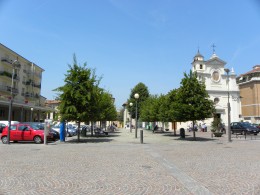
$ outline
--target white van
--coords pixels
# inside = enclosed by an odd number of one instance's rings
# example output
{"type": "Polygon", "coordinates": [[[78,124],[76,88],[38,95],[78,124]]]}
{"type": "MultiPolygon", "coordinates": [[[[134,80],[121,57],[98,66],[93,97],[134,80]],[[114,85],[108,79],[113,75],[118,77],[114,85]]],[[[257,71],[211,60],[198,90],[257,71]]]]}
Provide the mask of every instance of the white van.
{"type": "MultiPolygon", "coordinates": [[[[5,120],[1,121],[0,122],[0,123],[5,124],[7,127],[9,125],[9,121],[3,121],[5,120]]],[[[11,126],[13,124],[17,124],[21,122],[17,121],[11,121],[11,126]]]]}

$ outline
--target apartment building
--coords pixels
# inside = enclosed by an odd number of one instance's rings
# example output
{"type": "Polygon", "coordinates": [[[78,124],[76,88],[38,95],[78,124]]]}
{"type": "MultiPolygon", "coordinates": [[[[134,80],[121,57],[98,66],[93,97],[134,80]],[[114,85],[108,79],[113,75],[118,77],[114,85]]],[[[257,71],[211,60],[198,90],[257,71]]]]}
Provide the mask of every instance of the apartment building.
{"type": "Polygon", "coordinates": [[[243,120],[248,121],[254,123],[260,123],[260,65],[255,65],[252,70],[246,73],[239,75],[236,79],[236,81],[239,86],[241,99],[242,115],[243,120]]]}
{"type": "Polygon", "coordinates": [[[41,87],[42,75],[43,69],[34,63],[30,61],[13,51],[7,47],[0,43],[0,120],[8,120],[9,114],[10,109],[11,111],[11,120],[20,121],[20,122],[29,121],[43,121],[46,117],[48,112],[53,112],[52,108],[45,105],[46,98],[41,95],[41,87]]]}
{"type": "Polygon", "coordinates": [[[47,118],[50,119],[54,120],[55,121],[60,120],[60,117],[58,113],[59,113],[58,107],[60,103],[60,101],[58,100],[46,100],[45,104],[47,104],[45,105],[52,108],[54,112],[50,112],[47,114],[47,118]]]}

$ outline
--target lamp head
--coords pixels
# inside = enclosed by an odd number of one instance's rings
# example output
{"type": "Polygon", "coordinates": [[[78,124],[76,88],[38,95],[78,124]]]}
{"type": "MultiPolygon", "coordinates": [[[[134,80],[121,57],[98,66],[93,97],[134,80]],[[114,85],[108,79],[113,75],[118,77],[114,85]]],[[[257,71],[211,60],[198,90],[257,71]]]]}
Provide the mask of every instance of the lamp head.
{"type": "Polygon", "coordinates": [[[139,94],[137,92],[135,95],[134,93],[134,98],[137,99],[139,98],[139,94]]]}
{"type": "Polygon", "coordinates": [[[131,103],[130,101],[129,106],[132,107],[133,105],[132,101],[131,103]]]}
{"type": "Polygon", "coordinates": [[[12,63],[12,66],[15,68],[20,68],[21,66],[21,65],[18,60],[14,60],[12,63]]]}
{"type": "Polygon", "coordinates": [[[224,70],[228,75],[230,71],[228,68],[225,68],[224,70]]]}

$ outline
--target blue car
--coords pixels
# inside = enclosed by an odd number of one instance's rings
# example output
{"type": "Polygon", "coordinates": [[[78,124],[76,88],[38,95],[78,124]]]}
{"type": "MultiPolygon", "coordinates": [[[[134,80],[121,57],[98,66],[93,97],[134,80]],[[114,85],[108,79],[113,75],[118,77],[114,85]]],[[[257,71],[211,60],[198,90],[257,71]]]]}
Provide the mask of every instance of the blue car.
{"type": "Polygon", "coordinates": [[[239,133],[243,135],[248,134],[252,134],[257,135],[259,133],[259,129],[247,122],[232,122],[230,125],[231,132],[232,134],[237,133],[239,133]]]}

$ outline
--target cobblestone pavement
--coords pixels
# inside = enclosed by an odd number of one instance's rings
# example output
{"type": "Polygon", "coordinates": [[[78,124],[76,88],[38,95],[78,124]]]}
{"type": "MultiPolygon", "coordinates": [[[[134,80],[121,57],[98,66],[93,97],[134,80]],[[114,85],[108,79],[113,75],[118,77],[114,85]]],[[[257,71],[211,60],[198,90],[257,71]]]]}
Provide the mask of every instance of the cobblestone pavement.
{"type": "Polygon", "coordinates": [[[246,138],[248,139],[232,137],[232,143],[227,142],[226,134],[220,138],[212,138],[210,132],[196,132],[197,140],[193,141],[191,133],[186,132],[186,139],[181,139],[172,132],[160,134],[154,134],[149,131],[144,130],[144,144],[140,144],[139,138],[134,138],[134,132],[130,133],[129,130],[121,129],[107,137],[90,137],[82,138],[79,144],[76,137],[69,138],[65,143],[55,142],[47,145],[30,143],[12,143],[8,145],[0,144],[0,194],[67,194],[126,195],[197,194],[260,194],[260,135],[246,138]]]}

